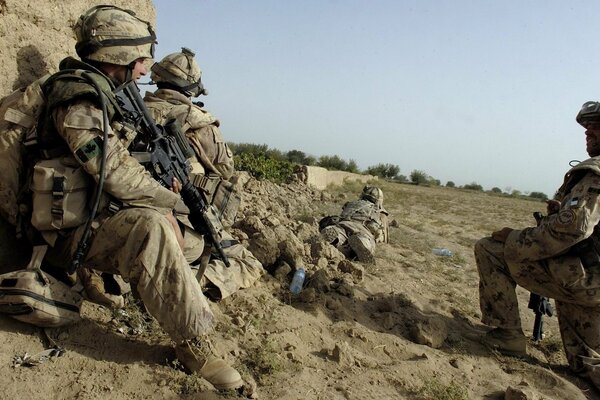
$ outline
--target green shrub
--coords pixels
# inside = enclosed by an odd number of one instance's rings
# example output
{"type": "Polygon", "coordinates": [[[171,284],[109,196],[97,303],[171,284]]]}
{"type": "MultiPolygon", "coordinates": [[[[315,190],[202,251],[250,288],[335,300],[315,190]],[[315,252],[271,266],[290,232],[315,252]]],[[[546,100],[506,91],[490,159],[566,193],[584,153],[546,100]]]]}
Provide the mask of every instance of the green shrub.
{"type": "Polygon", "coordinates": [[[265,179],[280,183],[287,181],[293,171],[293,164],[288,161],[271,158],[261,154],[242,153],[233,157],[236,169],[242,171],[247,171],[253,176],[258,179],[265,179]]]}
{"type": "Polygon", "coordinates": [[[410,181],[418,185],[427,183],[430,177],[424,171],[420,170],[413,170],[410,175],[410,181]]]}
{"type": "Polygon", "coordinates": [[[479,184],[475,182],[472,182],[472,183],[464,185],[463,188],[469,190],[483,191],[483,187],[479,184]]]}
{"type": "Polygon", "coordinates": [[[397,180],[400,172],[399,166],[387,163],[385,164],[381,163],[376,165],[368,167],[365,171],[365,173],[387,179],[397,180]]]}
{"type": "Polygon", "coordinates": [[[531,192],[529,195],[529,197],[538,199],[543,200],[543,201],[548,200],[548,196],[544,193],[540,192],[531,192]]]}
{"type": "Polygon", "coordinates": [[[501,194],[502,192],[502,190],[501,189],[497,187],[493,187],[491,190],[492,193],[501,194]]]}
{"type": "Polygon", "coordinates": [[[449,181],[446,183],[446,187],[453,188],[457,187],[456,186],[454,182],[453,181],[449,181]]]}

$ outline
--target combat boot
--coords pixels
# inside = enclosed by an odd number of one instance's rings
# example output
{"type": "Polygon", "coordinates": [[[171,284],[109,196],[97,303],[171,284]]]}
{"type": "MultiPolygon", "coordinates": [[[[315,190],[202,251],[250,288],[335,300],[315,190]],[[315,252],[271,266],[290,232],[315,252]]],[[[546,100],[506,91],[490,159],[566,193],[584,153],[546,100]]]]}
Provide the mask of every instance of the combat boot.
{"type": "Polygon", "coordinates": [[[176,355],[179,361],[192,373],[197,373],[219,390],[229,390],[238,388],[243,385],[243,381],[239,372],[229,365],[222,359],[214,355],[207,340],[195,339],[185,341],[176,346],[176,355]]]}
{"type": "Polygon", "coordinates": [[[514,356],[526,356],[526,348],[527,340],[521,329],[507,329],[498,327],[491,330],[484,335],[482,339],[483,344],[498,351],[503,354],[514,356]]]}
{"type": "Polygon", "coordinates": [[[124,300],[123,296],[110,294],[106,292],[104,282],[102,276],[94,270],[82,267],[77,270],[78,276],[85,290],[85,296],[87,300],[104,306],[110,308],[118,309],[124,307],[124,300]]]}
{"type": "Polygon", "coordinates": [[[375,259],[373,254],[371,250],[367,246],[365,242],[368,239],[363,240],[359,235],[353,235],[348,238],[348,243],[353,252],[355,253],[359,261],[368,264],[375,264],[375,259]]]}

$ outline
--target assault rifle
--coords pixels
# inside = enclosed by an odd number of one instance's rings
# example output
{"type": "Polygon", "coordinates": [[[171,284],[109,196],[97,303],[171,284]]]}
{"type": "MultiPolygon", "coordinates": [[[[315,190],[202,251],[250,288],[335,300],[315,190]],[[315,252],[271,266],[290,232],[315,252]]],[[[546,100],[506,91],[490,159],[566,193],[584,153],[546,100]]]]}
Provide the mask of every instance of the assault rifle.
{"type": "Polygon", "coordinates": [[[115,89],[115,95],[120,107],[127,114],[123,117],[135,126],[141,134],[141,142],[137,143],[131,154],[165,187],[171,188],[174,177],[183,185],[180,193],[185,204],[190,210],[189,219],[194,229],[203,235],[218,254],[228,268],[230,263],[222,248],[219,238],[219,231],[223,230],[217,211],[214,206],[208,204],[189,178],[191,168],[188,160],[194,153],[178,124],[175,120],[170,121],[163,127],[156,124],[150,115],[142,99],[137,86],[134,81],[130,81],[115,89]]]}
{"type": "MultiPolygon", "coordinates": [[[[548,297],[543,297],[538,294],[531,292],[528,304],[528,308],[532,310],[535,314],[534,327],[532,337],[534,341],[540,341],[543,337],[543,316],[546,315],[551,317],[553,314],[553,308],[548,297]]],[[[534,212],[533,215],[538,225],[539,225],[544,217],[541,212],[534,212]]]]}
{"type": "Polygon", "coordinates": [[[551,317],[553,314],[553,308],[549,300],[549,298],[541,296],[535,293],[531,292],[528,305],[528,309],[532,309],[535,314],[535,318],[532,339],[537,342],[543,338],[543,316],[546,315],[551,317]]]}

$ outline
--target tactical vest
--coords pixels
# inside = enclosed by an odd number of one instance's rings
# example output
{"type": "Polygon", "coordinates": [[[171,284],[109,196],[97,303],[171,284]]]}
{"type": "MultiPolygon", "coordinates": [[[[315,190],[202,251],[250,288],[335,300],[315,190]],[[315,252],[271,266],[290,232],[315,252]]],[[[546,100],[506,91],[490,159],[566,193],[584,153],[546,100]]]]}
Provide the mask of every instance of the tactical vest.
{"type": "Polygon", "coordinates": [[[47,159],[54,158],[59,155],[70,152],[64,141],[57,132],[52,116],[56,108],[73,102],[77,100],[88,100],[98,104],[99,100],[98,94],[90,79],[99,86],[106,100],[108,120],[112,121],[119,112],[120,108],[113,93],[114,86],[108,78],[99,73],[81,69],[65,69],[51,76],[43,85],[42,89],[47,100],[38,122],[37,137],[35,139],[41,158],[47,159]]]}
{"type": "Polygon", "coordinates": [[[357,201],[352,201],[345,204],[341,213],[340,218],[346,220],[365,221],[374,220],[379,222],[379,212],[374,204],[368,201],[364,200],[355,200],[357,201]]]}

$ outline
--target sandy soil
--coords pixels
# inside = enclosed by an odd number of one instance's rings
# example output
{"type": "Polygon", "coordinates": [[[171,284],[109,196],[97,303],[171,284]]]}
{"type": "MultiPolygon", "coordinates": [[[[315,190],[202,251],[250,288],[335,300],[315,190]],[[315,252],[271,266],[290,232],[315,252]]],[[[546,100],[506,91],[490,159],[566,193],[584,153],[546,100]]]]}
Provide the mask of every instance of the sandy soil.
{"type": "MultiPolygon", "coordinates": [[[[389,244],[378,245],[375,266],[319,261],[320,255],[307,260],[307,286],[299,296],[292,297],[287,290],[289,275],[267,273],[258,283],[213,306],[219,321],[213,340],[213,345],[242,371],[245,378],[257,383],[259,399],[597,399],[600,394],[584,380],[568,373],[555,318],[546,319],[546,338],[540,343],[530,342],[528,358],[505,357],[481,345],[476,338],[485,330],[480,321],[477,290],[478,280],[472,249],[475,240],[502,226],[522,227],[533,224],[532,211],[544,210],[543,203],[455,189],[380,183],[386,196],[385,205],[394,220],[389,244]],[[432,247],[447,247],[455,253],[452,257],[436,257],[431,252],[432,247]]],[[[40,352],[48,345],[41,330],[0,316],[0,385],[5,399],[218,399],[243,398],[235,393],[215,393],[206,381],[179,370],[168,338],[155,322],[132,303],[119,313],[85,302],[82,322],[65,328],[45,330],[49,337],[66,350],[64,355],[32,367],[13,367],[14,357],[40,352]]],[[[298,213],[296,223],[310,224],[314,230],[319,217],[340,211],[343,202],[356,197],[362,188],[357,184],[328,190],[326,194],[313,193],[306,200],[310,207],[298,213]]],[[[529,293],[520,290],[521,312],[528,335],[532,331],[533,313],[525,307],[529,293]]]]}

